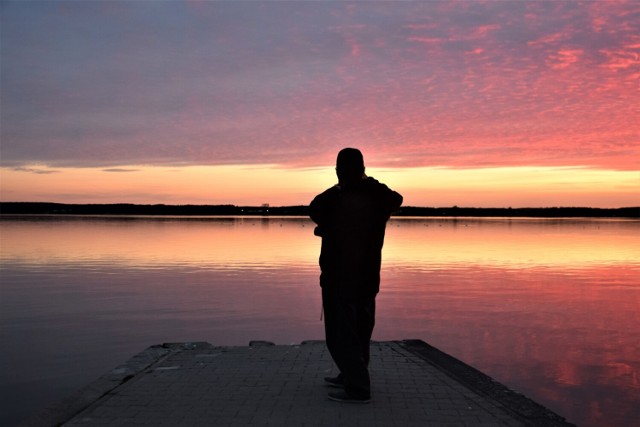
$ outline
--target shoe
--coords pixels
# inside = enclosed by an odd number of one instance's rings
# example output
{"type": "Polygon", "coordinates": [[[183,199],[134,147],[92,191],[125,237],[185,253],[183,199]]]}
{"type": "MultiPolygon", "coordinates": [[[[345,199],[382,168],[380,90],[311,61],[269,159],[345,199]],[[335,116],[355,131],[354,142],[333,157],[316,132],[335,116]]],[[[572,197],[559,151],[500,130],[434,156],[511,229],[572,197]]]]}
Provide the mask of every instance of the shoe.
{"type": "Polygon", "coordinates": [[[345,391],[338,392],[331,392],[327,395],[330,400],[344,403],[348,403],[365,404],[370,403],[371,400],[370,397],[356,397],[348,395],[345,391]]]}
{"type": "Polygon", "coordinates": [[[343,388],[344,386],[344,380],[342,376],[343,375],[339,375],[335,377],[325,377],[324,380],[327,384],[328,385],[332,387],[343,388]]]}

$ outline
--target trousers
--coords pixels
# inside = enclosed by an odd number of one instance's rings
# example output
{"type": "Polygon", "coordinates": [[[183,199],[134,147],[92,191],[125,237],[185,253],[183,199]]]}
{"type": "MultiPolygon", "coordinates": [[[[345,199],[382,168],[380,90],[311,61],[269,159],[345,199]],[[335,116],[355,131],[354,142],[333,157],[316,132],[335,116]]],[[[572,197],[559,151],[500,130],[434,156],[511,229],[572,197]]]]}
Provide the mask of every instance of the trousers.
{"type": "Polygon", "coordinates": [[[346,295],[338,290],[322,288],[322,296],[326,342],[328,349],[344,380],[345,391],[348,395],[358,398],[369,398],[371,393],[370,379],[368,368],[370,357],[370,342],[375,323],[375,296],[360,296],[346,295]]]}

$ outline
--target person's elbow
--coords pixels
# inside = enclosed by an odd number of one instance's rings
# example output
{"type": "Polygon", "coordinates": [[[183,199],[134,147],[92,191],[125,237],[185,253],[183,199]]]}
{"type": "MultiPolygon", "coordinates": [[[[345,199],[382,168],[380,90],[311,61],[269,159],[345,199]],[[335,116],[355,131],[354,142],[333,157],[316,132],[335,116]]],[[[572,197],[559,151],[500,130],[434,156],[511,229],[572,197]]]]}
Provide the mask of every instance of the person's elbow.
{"type": "Polygon", "coordinates": [[[403,201],[403,197],[400,193],[394,192],[391,207],[392,205],[392,212],[394,212],[398,210],[402,205],[403,201]]]}
{"type": "Polygon", "coordinates": [[[314,199],[310,204],[309,207],[308,212],[310,219],[316,223],[318,223],[321,216],[321,211],[318,205],[317,200],[318,199],[314,199]]]}
{"type": "Polygon", "coordinates": [[[320,224],[322,221],[322,216],[321,211],[320,211],[316,209],[309,209],[309,216],[311,220],[317,224],[320,224]]]}

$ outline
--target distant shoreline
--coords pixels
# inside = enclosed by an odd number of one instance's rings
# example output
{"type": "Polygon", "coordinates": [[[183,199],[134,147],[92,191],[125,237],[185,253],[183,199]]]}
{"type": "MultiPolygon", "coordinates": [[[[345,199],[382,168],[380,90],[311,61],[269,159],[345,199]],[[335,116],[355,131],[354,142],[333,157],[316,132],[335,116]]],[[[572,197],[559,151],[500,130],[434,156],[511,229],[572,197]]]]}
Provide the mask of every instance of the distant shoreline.
{"type": "MultiPolygon", "coordinates": [[[[308,206],[303,205],[291,206],[266,206],[207,205],[121,204],[70,204],[39,202],[0,202],[0,215],[112,215],[187,216],[308,216],[308,206]]],[[[394,216],[401,217],[530,217],[550,218],[572,217],[604,218],[640,218],[640,207],[604,208],[574,207],[512,208],[495,208],[451,207],[421,207],[407,206],[400,209],[394,216]]]]}

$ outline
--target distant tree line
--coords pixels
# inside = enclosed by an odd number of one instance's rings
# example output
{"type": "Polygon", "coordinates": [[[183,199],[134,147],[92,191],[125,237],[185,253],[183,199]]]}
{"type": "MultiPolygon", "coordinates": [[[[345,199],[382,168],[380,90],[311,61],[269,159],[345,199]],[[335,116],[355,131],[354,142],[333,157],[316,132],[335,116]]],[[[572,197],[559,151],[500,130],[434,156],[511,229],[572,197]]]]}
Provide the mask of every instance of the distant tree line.
{"type": "Polygon", "coordinates": [[[271,207],[269,205],[255,206],[217,205],[175,205],[155,204],[151,205],[137,204],[71,204],[28,202],[0,202],[0,214],[29,214],[52,215],[147,215],[170,216],[227,216],[250,215],[307,215],[307,206],[271,207]]]}
{"type": "Polygon", "coordinates": [[[640,218],[640,207],[607,208],[569,207],[520,208],[484,208],[462,207],[452,206],[454,207],[440,207],[436,208],[422,207],[403,207],[400,216],[436,216],[459,217],[548,217],[552,218],[567,217],[579,217],[640,218]]]}
{"type": "MultiPolygon", "coordinates": [[[[11,214],[18,215],[119,215],[180,216],[234,216],[247,215],[270,216],[308,216],[308,207],[303,205],[274,207],[269,205],[255,206],[215,205],[172,205],[156,204],[152,205],[130,204],[71,204],[28,202],[0,202],[0,214],[7,215],[11,214]]],[[[640,218],[640,207],[628,207],[607,209],[603,208],[574,207],[508,208],[440,207],[418,207],[406,206],[393,216],[440,217],[549,217],[553,218],[566,217],[640,218]]]]}

